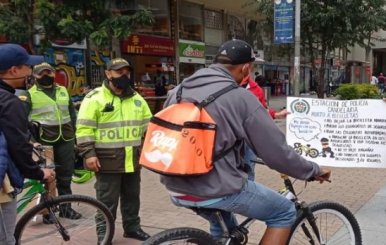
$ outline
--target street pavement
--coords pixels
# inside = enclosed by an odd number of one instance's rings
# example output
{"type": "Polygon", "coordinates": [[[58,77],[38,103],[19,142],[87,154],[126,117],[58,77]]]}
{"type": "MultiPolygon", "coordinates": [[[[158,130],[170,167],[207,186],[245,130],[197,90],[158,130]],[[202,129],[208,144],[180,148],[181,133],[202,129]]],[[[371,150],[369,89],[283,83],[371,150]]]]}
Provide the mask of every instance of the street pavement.
{"type": "MultiPolygon", "coordinates": [[[[302,192],[300,198],[306,202],[310,202],[320,200],[329,200],[341,203],[353,212],[357,218],[362,231],[363,240],[363,244],[368,245],[386,245],[386,169],[348,168],[332,168],[332,182],[322,184],[311,182],[305,187],[304,182],[298,181],[295,185],[295,189],[302,192]]],[[[140,213],[142,226],[143,229],[152,235],[166,229],[185,226],[186,227],[196,227],[204,230],[208,230],[208,225],[207,221],[199,217],[191,211],[185,208],[176,207],[170,202],[167,191],[159,181],[159,176],[156,174],[144,169],[142,173],[141,198],[141,209],[140,213]]],[[[257,166],[256,173],[256,180],[276,190],[282,188],[282,182],[278,173],[263,166],[257,166]]],[[[141,244],[139,241],[123,238],[123,233],[121,219],[118,211],[118,217],[116,221],[116,230],[113,244],[128,244],[132,245],[141,244]]],[[[260,222],[256,222],[250,227],[249,244],[257,244],[264,230],[264,224],[260,222]]],[[[95,196],[92,182],[80,185],[74,183],[72,192],[95,196]]],[[[286,97],[272,97],[269,102],[269,106],[275,109],[280,109],[286,105],[286,97]]],[[[276,121],[275,122],[280,129],[285,130],[285,121],[276,121]]]]}

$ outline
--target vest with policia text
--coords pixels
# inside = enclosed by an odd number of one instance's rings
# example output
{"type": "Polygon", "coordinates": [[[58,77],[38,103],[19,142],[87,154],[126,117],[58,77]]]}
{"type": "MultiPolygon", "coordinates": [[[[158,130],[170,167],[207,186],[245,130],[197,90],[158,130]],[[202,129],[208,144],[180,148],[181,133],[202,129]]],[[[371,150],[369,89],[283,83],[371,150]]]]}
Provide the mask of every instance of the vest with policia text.
{"type": "Polygon", "coordinates": [[[152,114],[145,100],[140,95],[136,93],[130,97],[121,98],[112,94],[110,90],[103,83],[102,87],[97,88],[90,92],[83,101],[78,115],[76,136],[78,145],[81,147],[90,143],[94,146],[96,155],[100,161],[101,167],[100,172],[111,173],[122,172],[127,173],[136,171],[139,168],[138,161],[142,137],[152,114]]]}
{"type": "Polygon", "coordinates": [[[69,111],[69,101],[70,99],[67,91],[65,87],[61,86],[55,86],[55,94],[56,100],[52,99],[35,85],[28,91],[31,98],[31,104],[30,121],[37,121],[42,125],[42,130],[39,132],[40,136],[40,140],[45,142],[52,143],[57,141],[62,138],[63,140],[68,141],[74,139],[74,131],[69,111]]]}

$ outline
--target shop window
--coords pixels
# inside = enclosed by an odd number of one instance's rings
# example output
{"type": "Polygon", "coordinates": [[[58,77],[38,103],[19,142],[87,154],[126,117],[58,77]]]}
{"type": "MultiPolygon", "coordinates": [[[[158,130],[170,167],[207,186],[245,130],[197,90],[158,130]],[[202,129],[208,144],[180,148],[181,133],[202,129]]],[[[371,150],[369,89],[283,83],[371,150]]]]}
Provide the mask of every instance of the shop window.
{"type": "Polygon", "coordinates": [[[188,2],[181,2],[180,11],[180,26],[179,37],[182,39],[198,41],[203,41],[203,10],[202,5],[200,5],[188,2]]]}

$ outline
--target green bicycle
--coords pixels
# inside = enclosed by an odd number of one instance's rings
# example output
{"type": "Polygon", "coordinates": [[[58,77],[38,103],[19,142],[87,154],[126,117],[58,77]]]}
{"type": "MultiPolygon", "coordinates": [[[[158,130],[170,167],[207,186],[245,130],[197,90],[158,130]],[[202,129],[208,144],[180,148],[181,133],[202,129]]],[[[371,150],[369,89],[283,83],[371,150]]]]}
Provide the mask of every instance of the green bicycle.
{"type": "MultiPolygon", "coordinates": [[[[56,197],[52,197],[45,187],[45,183],[35,180],[26,180],[22,195],[18,200],[17,212],[20,217],[18,220],[15,231],[16,244],[62,244],[65,242],[69,244],[110,244],[114,235],[115,225],[113,216],[106,206],[92,197],[81,195],[65,195],[56,197]],[[67,215],[63,212],[67,209],[61,208],[69,205],[83,216],[79,219],[66,219],[67,215]],[[49,215],[53,218],[53,222],[48,224],[43,222],[43,214],[49,215]],[[30,209],[27,207],[35,202],[38,204],[30,209]]],[[[39,157],[39,163],[41,166],[45,164],[45,160],[41,153],[42,148],[35,148],[34,151],[39,157]]]]}

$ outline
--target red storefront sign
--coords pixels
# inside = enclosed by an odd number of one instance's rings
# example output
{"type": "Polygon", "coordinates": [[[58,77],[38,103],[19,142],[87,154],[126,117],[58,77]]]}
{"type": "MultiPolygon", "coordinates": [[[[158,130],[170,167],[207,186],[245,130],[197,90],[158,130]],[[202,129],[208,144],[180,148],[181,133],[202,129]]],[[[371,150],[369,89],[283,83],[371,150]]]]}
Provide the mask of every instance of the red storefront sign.
{"type": "Polygon", "coordinates": [[[132,35],[126,40],[121,43],[121,51],[124,53],[128,53],[148,55],[163,56],[175,56],[175,46],[173,40],[166,38],[155,37],[142,35],[132,35]]]}

